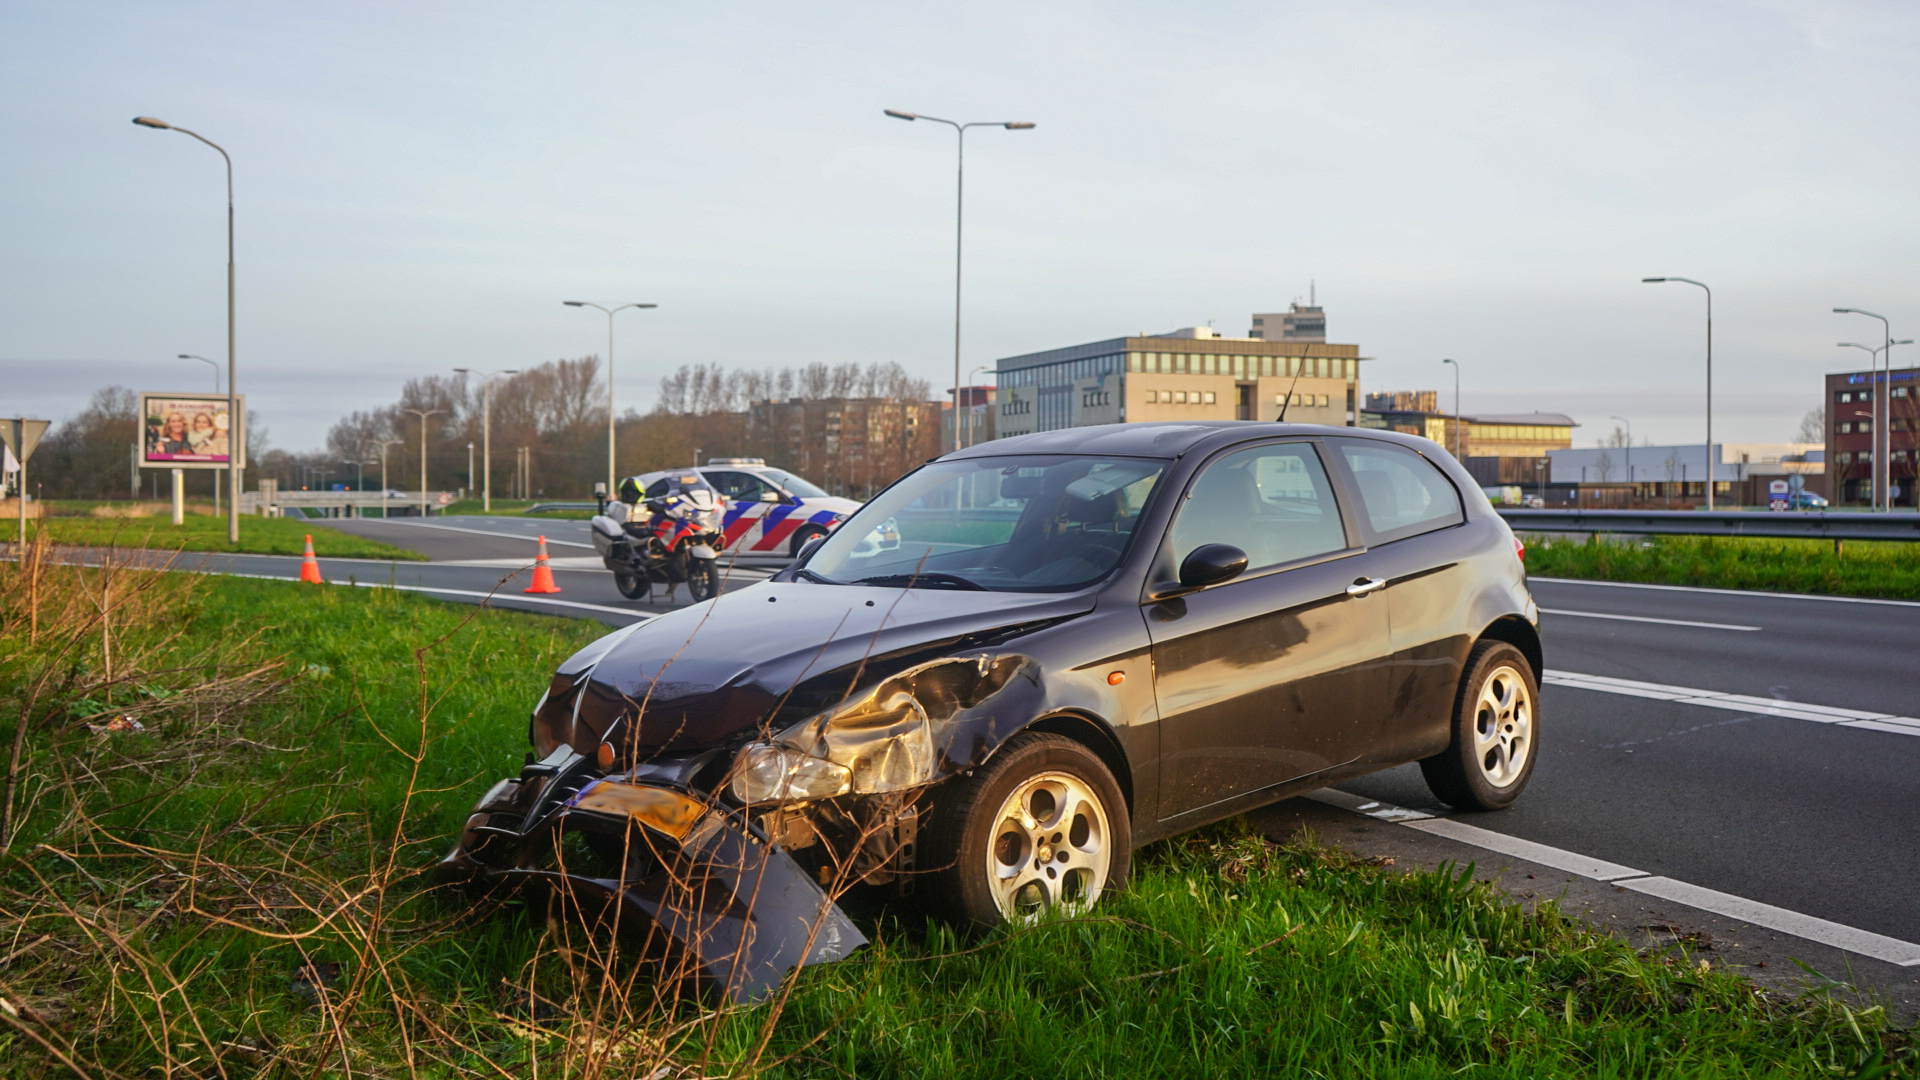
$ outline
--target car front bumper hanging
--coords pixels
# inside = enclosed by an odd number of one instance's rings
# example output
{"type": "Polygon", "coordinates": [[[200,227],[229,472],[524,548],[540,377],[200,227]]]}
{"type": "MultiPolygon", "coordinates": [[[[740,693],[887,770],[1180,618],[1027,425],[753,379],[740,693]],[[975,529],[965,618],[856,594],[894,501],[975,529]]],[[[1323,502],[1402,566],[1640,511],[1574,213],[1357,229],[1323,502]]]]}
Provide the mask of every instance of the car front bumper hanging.
{"type": "Polygon", "coordinates": [[[553,894],[600,910],[601,921],[623,929],[647,929],[649,939],[666,947],[667,970],[688,976],[737,1002],[762,998],[798,967],[840,960],[868,942],[841,909],[789,854],[772,844],[737,813],[690,789],[634,776],[597,776],[585,757],[563,747],[544,760],[527,765],[519,778],[500,781],[476,806],[458,845],[438,866],[444,879],[546,886],[553,894]],[[569,869],[561,837],[572,830],[585,832],[622,856],[569,869]],[[611,876],[600,869],[605,862],[619,863],[611,876]]]}

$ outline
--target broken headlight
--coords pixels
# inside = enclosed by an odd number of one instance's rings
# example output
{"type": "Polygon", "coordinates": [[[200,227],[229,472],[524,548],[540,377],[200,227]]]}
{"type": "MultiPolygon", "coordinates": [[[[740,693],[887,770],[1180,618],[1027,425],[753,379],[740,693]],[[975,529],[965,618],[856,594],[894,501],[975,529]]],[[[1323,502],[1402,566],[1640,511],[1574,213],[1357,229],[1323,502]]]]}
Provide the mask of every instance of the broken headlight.
{"type": "Polygon", "coordinates": [[[754,743],[743,748],[736,762],[730,791],[743,803],[802,801],[838,796],[849,791],[849,770],[833,762],[811,757],[790,748],[766,743],[754,743]]]}
{"type": "Polygon", "coordinates": [[[904,790],[934,782],[937,765],[933,725],[946,723],[962,712],[981,706],[1031,663],[1023,657],[982,655],[936,659],[885,679],[836,706],[797,723],[765,742],[746,746],[737,761],[731,791],[742,802],[801,801],[847,794],[874,794],[904,790]]]}
{"type": "Polygon", "coordinates": [[[773,743],[752,744],[741,753],[732,785],[733,794],[744,803],[827,798],[850,792],[869,794],[899,790],[930,782],[935,756],[929,719],[918,699],[889,681],[831,712],[819,714],[781,733],[773,743]]]}

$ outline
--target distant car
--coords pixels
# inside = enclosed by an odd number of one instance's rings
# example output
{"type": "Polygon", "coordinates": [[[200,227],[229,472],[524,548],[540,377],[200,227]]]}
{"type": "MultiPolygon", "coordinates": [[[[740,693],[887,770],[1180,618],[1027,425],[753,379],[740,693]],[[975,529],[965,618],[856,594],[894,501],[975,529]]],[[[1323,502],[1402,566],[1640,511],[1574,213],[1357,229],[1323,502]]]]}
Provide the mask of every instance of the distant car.
{"type": "Polygon", "coordinates": [[[710,459],[704,467],[650,472],[633,478],[647,499],[665,494],[672,475],[695,471],[728,501],[722,517],[723,554],[794,556],[809,540],[827,535],[862,505],[857,501],[836,497],[788,471],[767,466],[759,458],[710,459]]]}
{"type": "Polygon", "coordinates": [[[1811,492],[1802,490],[1791,494],[1788,501],[1789,508],[1796,510],[1827,509],[1830,501],[1823,497],[1811,492]]]}

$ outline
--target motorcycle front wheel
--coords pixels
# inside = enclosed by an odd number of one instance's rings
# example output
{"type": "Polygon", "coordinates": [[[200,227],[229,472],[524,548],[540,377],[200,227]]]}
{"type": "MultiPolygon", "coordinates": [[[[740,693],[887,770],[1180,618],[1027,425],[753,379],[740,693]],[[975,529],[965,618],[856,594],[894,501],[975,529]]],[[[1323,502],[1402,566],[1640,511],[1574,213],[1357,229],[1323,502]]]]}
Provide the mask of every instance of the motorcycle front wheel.
{"type": "Polygon", "coordinates": [[[693,559],[689,568],[688,586],[691,597],[696,601],[702,601],[713,598],[719,594],[721,586],[721,576],[717,561],[712,559],[693,559]]]}

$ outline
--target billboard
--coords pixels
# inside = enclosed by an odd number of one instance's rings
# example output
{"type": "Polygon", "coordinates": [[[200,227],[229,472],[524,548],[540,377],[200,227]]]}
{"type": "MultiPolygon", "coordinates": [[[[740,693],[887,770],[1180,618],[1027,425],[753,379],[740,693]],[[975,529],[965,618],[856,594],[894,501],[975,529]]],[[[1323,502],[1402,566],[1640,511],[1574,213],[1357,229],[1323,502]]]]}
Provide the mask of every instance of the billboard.
{"type": "MultiPolygon", "coordinates": [[[[227,396],[205,393],[170,393],[148,392],[140,393],[140,414],[142,418],[141,464],[146,467],[167,468],[226,468],[231,460],[243,469],[245,449],[243,438],[236,457],[231,433],[245,429],[230,422],[227,396]]],[[[244,395],[239,400],[241,414],[244,418],[244,395]]]]}

